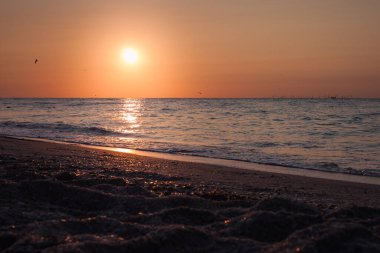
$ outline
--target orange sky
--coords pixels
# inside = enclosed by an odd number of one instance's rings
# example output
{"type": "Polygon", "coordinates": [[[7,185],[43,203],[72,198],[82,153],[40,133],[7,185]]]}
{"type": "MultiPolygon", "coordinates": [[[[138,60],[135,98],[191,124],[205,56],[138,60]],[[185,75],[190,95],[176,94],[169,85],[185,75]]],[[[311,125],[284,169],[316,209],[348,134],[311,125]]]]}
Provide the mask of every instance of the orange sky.
{"type": "Polygon", "coordinates": [[[217,0],[166,1],[86,0],[1,0],[0,8],[0,97],[207,97],[309,97],[327,96],[380,97],[380,0],[323,0],[319,1],[305,0],[256,0],[217,0]],[[140,59],[136,65],[127,65],[122,60],[121,54],[124,47],[132,47],[139,51],[140,59]],[[34,65],[35,57],[40,60],[34,65]]]}

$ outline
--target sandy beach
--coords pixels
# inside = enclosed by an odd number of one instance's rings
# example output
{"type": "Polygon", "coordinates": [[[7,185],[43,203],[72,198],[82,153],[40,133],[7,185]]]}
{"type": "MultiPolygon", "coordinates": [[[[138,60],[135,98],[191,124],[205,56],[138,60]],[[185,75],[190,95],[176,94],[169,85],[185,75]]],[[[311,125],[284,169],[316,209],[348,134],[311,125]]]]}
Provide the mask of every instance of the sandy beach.
{"type": "Polygon", "coordinates": [[[380,252],[380,186],[244,170],[218,166],[166,160],[116,152],[91,149],[76,146],[0,137],[0,251],[5,252],[380,252]]]}

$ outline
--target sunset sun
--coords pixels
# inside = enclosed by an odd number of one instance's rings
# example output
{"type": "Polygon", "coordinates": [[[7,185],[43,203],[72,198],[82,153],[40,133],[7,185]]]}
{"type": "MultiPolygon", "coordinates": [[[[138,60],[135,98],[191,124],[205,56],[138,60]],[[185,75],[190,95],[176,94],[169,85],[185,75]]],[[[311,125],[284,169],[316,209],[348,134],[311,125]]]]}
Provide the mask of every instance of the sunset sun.
{"type": "Polygon", "coordinates": [[[139,58],[138,52],[135,49],[131,48],[127,48],[123,50],[122,53],[123,60],[128,64],[136,64],[139,58]]]}

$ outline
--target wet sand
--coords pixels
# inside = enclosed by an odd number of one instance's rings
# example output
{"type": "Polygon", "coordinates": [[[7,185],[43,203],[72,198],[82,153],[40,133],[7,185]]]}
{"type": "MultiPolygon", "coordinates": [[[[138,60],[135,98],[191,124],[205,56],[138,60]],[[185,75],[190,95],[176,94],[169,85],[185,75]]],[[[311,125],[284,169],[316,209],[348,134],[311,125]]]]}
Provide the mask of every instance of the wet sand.
{"type": "Polygon", "coordinates": [[[225,167],[167,160],[66,145],[0,137],[0,251],[7,252],[243,252],[380,252],[380,186],[244,170],[225,167]]]}

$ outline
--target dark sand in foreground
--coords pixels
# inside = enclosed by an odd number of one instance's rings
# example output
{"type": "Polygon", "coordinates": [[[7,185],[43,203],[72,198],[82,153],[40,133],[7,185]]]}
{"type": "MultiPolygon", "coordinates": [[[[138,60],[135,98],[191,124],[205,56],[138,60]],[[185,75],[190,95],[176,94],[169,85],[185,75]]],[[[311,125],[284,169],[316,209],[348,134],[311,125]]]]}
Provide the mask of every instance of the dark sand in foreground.
{"type": "Polygon", "coordinates": [[[300,252],[380,252],[380,186],[233,169],[224,167],[172,161],[106,151],[95,150],[73,146],[0,137],[0,251],[7,252],[300,252]]]}

